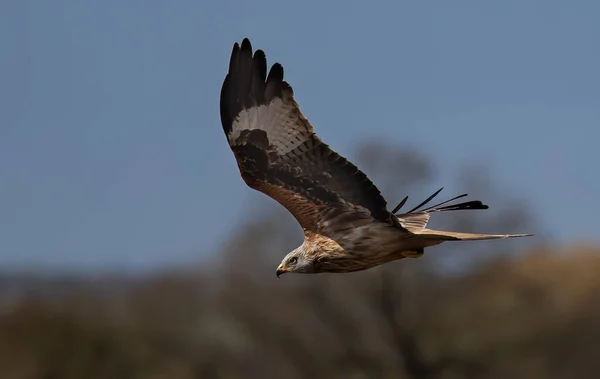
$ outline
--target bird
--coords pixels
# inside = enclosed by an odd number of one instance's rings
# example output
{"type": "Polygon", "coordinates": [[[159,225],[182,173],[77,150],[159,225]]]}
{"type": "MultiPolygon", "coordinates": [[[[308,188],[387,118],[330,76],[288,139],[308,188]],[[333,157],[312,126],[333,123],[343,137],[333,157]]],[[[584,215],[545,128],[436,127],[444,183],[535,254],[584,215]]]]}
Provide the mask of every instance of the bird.
{"type": "Polygon", "coordinates": [[[228,70],[223,81],[220,94],[220,119],[227,142],[235,158],[241,177],[247,186],[272,198],[291,213],[302,228],[304,236],[303,243],[285,255],[276,270],[277,278],[286,273],[314,274],[325,273],[347,273],[361,271],[404,258],[420,258],[424,253],[424,249],[448,241],[470,241],[531,236],[534,234],[486,234],[466,233],[427,229],[431,213],[461,210],[481,210],[490,208],[478,200],[452,204],[448,203],[468,195],[463,194],[435,205],[424,208],[442,189],[437,191],[416,207],[404,213],[399,213],[409,197],[407,195],[391,212],[379,189],[357,166],[336,152],[317,135],[314,128],[301,111],[294,97],[294,90],[284,78],[284,67],[278,62],[274,63],[267,72],[266,52],[258,48],[254,53],[250,40],[245,37],[240,44],[236,41],[231,52],[228,70]]]}

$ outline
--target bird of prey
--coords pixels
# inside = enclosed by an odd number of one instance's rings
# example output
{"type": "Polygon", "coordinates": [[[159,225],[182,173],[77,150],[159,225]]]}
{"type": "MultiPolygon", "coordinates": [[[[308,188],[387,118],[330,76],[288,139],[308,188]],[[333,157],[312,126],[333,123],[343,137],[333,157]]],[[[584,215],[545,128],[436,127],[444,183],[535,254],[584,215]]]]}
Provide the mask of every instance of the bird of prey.
{"type": "Polygon", "coordinates": [[[446,204],[467,195],[461,195],[436,205],[424,208],[441,190],[437,191],[415,208],[405,213],[398,213],[406,201],[407,197],[390,212],[379,190],[359,168],[334,151],[319,138],[294,99],[292,87],[285,80],[282,64],[274,63],[267,74],[266,54],[261,50],[253,51],[250,41],[245,37],[240,45],[236,42],[233,46],[228,70],[220,93],[220,115],[223,129],[238,166],[243,181],[251,188],[261,192],[277,201],[293,215],[304,231],[304,242],[286,255],[276,270],[277,277],[284,273],[345,273],[363,270],[406,257],[416,258],[422,256],[425,248],[447,241],[462,241],[496,239],[527,236],[532,234],[480,234],[433,230],[426,228],[432,212],[489,208],[480,201],[471,201],[450,205],[446,204]]]}

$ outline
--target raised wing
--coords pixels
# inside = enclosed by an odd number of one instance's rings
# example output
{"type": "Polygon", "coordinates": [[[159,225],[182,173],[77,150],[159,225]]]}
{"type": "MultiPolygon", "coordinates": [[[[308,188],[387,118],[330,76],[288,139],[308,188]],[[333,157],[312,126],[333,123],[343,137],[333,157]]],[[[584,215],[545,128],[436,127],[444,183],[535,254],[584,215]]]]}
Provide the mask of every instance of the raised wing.
{"type": "Polygon", "coordinates": [[[284,79],[283,67],[278,63],[273,64],[267,76],[267,64],[264,52],[258,49],[253,55],[250,40],[244,39],[241,45],[234,43],[228,72],[221,90],[220,107],[222,126],[235,157],[242,177],[248,186],[273,198],[290,211],[305,230],[318,231],[331,221],[374,220],[392,224],[398,221],[388,210],[386,202],[374,184],[353,164],[332,150],[318,138],[309,122],[302,114],[293,97],[293,90],[284,79]]]}

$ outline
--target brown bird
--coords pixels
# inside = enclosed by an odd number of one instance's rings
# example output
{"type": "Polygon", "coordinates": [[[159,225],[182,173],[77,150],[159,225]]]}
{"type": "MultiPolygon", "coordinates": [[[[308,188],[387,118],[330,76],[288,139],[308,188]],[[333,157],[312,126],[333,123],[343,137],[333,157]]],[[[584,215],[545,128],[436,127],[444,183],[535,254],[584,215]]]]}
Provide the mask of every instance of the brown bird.
{"type": "Polygon", "coordinates": [[[303,273],[343,273],[363,270],[406,257],[416,258],[423,255],[425,247],[434,246],[446,241],[459,241],[497,239],[526,236],[532,234],[479,234],[432,230],[426,228],[431,212],[489,208],[480,201],[470,201],[452,205],[444,205],[467,195],[462,195],[422,210],[441,190],[436,192],[418,206],[406,213],[397,213],[406,201],[407,197],[391,212],[377,187],[353,164],[335,152],[316,135],[312,126],[301,112],[294,98],[292,88],[285,80],[282,64],[274,63],[268,73],[265,53],[261,49],[254,53],[249,39],[244,39],[241,46],[236,42],[233,47],[228,71],[222,86],[220,101],[221,122],[229,145],[234,154],[242,178],[248,186],[273,198],[289,211],[304,230],[304,243],[286,255],[277,269],[277,277],[286,272],[303,273]]]}

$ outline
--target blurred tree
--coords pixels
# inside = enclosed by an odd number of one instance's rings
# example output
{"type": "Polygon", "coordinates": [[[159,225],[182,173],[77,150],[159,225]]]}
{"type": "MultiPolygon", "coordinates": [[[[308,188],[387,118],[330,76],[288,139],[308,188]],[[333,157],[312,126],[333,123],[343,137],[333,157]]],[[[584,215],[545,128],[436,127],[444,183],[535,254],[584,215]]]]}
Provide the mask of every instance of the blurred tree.
{"type": "MultiPolygon", "coordinates": [[[[593,348],[600,343],[600,304],[596,300],[600,294],[600,248],[577,246],[556,251],[539,248],[525,250],[519,242],[447,243],[427,251],[421,259],[400,261],[355,274],[275,277],[274,270],[283,255],[301,242],[301,230],[293,218],[274,201],[264,198],[261,204],[262,213],[249,215],[247,223],[228,241],[214,266],[174,271],[135,281],[112,278],[90,284],[86,278],[43,282],[44,291],[15,291],[14,281],[0,280],[0,298],[7,299],[0,314],[0,377],[4,379],[101,378],[179,379],[198,378],[430,378],[434,379],[519,377],[551,379],[594,376],[600,368],[600,350],[593,348]]],[[[359,149],[356,161],[388,197],[391,208],[409,192],[414,203],[434,190],[435,169],[421,154],[370,141],[359,149]]],[[[499,195],[482,170],[472,168],[457,176],[461,184],[452,186],[494,205],[490,211],[459,213],[433,221],[463,230],[509,232],[533,228],[534,220],[523,205],[511,207],[512,198],[499,195]]]]}

